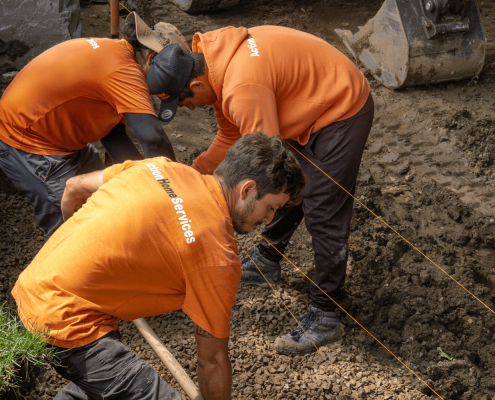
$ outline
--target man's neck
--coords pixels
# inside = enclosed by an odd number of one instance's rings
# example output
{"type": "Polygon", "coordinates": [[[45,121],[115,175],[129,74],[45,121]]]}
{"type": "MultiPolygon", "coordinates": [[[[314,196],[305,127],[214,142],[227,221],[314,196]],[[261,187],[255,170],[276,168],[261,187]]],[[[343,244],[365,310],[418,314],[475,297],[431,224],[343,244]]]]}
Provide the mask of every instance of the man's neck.
{"type": "Polygon", "coordinates": [[[215,174],[213,174],[213,176],[218,185],[219,185],[228,207],[229,214],[231,218],[233,217],[233,213],[235,209],[236,199],[236,198],[235,194],[233,190],[228,190],[225,185],[222,178],[219,176],[215,174]]]}
{"type": "Polygon", "coordinates": [[[206,79],[205,80],[205,85],[207,85],[207,88],[212,92],[214,96],[214,100],[212,97],[211,102],[212,100],[211,104],[212,104],[219,100],[218,99],[216,93],[212,84],[208,66],[206,62],[205,63],[205,73],[204,75],[206,79]]]}
{"type": "Polygon", "coordinates": [[[135,51],[135,57],[136,63],[140,66],[146,80],[148,72],[149,68],[148,61],[148,56],[151,52],[148,50],[139,50],[135,51]]]}

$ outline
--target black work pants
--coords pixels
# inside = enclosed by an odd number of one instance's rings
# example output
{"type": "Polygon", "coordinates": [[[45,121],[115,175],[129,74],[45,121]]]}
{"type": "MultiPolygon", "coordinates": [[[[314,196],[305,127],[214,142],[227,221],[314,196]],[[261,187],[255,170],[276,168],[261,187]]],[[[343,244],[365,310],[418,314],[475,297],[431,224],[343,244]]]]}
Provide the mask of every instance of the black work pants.
{"type": "MultiPolygon", "coordinates": [[[[315,258],[315,272],[312,279],[320,288],[337,302],[341,297],[341,289],[344,285],[348,251],[348,241],[353,202],[353,198],[296,151],[295,153],[306,176],[307,183],[303,193],[303,201],[300,206],[281,209],[270,224],[266,226],[263,236],[280,251],[284,251],[292,235],[304,217],[307,230],[311,236],[315,258]]],[[[308,143],[303,146],[294,141],[288,142],[349,192],[354,194],[358,172],[365,145],[371,129],[374,113],[374,104],[371,94],[362,109],[351,118],[333,123],[312,134],[308,143]]],[[[313,284],[310,284],[310,297],[313,305],[326,311],[335,310],[335,304],[313,284]]],[[[261,238],[259,245],[261,255],[273,261],[278,261],[283,257],[269,244],[261,238]]]]}
{"type": "Polygon", "coordinates": [[[60,156],[41,155],[25,152],[12,147],[0,140],[0,167],[20,192],[26,195],[33,208],[36,220],[43,230],[47,240],[63,222],[61,210],[61,201],[67,180],[74,176],[100,170],[105,168],[95,147],[89,144],[82,149],[68,155],[60,156]]]}
{"type": "Polygon", "coordinates": [[[132,400],[182,400],[178,392],[166,383],[154,369],[122,343],[117,332],[113,331],[105,336],[87,345],[78,348],[66,349],[54,346],[59,362],[54,367],[61,376],[71,381],[55,396],[54,400],[100,400],[109,399],[132,400]]]}

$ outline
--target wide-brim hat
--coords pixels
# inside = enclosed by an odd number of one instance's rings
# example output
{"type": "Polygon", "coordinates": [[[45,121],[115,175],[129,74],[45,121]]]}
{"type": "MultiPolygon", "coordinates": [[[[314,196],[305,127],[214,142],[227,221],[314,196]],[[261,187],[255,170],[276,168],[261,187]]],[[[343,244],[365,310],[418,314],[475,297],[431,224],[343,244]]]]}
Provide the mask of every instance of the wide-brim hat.
{"type": "Polygon", "coordinates": [[[178,43],[180,47],[186,50],[190,50],[186,40],[179,30],[171,24],[163,22],[156,23],[153,29],[148,26],[137,14],[136,12],[131,12],[125,20],[134,19],[135,23],[137,40],[143,45],[158,53],[170,44],[178,43]]]}

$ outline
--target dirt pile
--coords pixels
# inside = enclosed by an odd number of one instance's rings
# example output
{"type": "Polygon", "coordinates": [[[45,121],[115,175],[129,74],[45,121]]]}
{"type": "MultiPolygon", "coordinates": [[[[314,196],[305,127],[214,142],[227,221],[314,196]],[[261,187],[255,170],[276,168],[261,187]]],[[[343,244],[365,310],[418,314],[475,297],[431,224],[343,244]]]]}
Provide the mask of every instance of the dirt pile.
{"type": "MultiPolygon", "coordinates": [[[[360,192],[365,202],[453,278],[448,276],[391,232],[361,208],[357,213],[353,225],[354,236],[351,242],[352,268],[348,278],[349,311],[389,348],[432,385],[439,394],[447,398],[469,399],[476,393],[491,393],[495,388],[492,348],[495,324],[494,314],[485,308],[454,281],[461,282],[463,286],[493,309],[495,297],[493,291],[493,265],[495,230],[495,220],[470,213],[466,206],[447,189],[438,188],[436,184],[422,180],[421,191],[411,204],[400,204],[390,195],[383,197],[379,203],[375,199],[367,200],[376,186],[372,184],[360,192]],[[443,359],[438,348],[443,349],[453,360],[443,359]]],[[[370,345],[370,352],[382,352],[374,340],[361,334],[363,342],[370,345]]]]}

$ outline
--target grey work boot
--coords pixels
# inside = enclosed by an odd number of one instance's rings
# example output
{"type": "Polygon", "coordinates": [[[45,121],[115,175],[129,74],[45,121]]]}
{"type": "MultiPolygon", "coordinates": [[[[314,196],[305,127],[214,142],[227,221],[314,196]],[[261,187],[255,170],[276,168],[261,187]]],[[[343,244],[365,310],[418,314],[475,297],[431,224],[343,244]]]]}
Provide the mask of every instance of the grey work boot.
{"type": "Polygon", "coordinates": [[[267,282],[263,276],[272,284],[279,284],[281,281],[281,267],[279,263],[268,260],[260,254],[258,246],[256,246],[250,254],[251,258],[247,257],[242,260],[241,270],[242,268],[241,284],[262,284],[267,282]],[[259,272],[263,272],[263,275],[259,272]]]}
{"type": "Polygon", "coordinates": [[[302,318],[300,322],[304,332],[299,325],[290,333],[276,339],[274,347],[278,353],[288,355],[295,355],[304,354],[316,351],[315,344],[318,348],[324,345],[333,342],[338,341],[342,339],[342,331],[340,325],[340,317],[334,312],[326,312],[310,304],[307,312],[302,318]]]}

